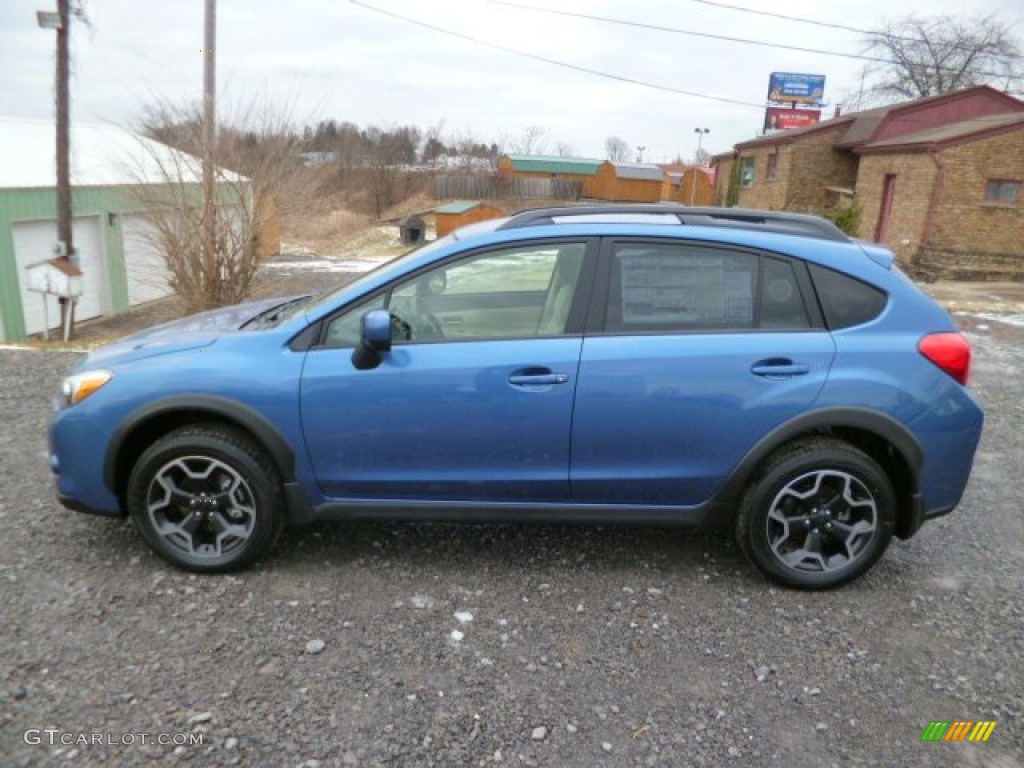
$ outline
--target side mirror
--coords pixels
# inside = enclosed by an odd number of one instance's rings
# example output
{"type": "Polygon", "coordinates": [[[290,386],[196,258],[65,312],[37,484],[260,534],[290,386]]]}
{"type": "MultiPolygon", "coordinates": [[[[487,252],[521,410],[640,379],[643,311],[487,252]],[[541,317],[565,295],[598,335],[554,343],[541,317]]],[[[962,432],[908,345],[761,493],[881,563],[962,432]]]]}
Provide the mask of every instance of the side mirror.
{"type": "Polygon", "coordinates": [[[352,352],[352,362],[355,368],[362,370],[372,369],[380,365],[382,353],[390,351],[392,344],[392,329],[391,316],[386,310],[377,309],[367,312],[361,319],[361,339],[359,344],[352,352]]]}

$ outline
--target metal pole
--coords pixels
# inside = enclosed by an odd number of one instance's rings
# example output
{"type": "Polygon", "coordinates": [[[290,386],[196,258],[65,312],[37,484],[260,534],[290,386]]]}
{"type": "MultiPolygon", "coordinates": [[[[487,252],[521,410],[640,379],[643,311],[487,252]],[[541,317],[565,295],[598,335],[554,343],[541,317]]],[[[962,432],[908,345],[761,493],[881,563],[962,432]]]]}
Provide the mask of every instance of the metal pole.
{"type": "Polygon", "coordinates": [[[697,166],[700,159],[703,135],[710,132],[710,129],[695,128],[694,130],[698,135],[698,148],[694,159],[694,163],[692,169],[692,174],[690,203],[691,207],[695,201],[695,195],[697,175],[697,166]]]}
{"type": "Polygon", "coordinates": [[[202,178],[203,194],[202,239],[204,291],[208,308],[214,306],[216,301],[216,273],[217,269],[216,246],[214,145],[216,137],[215,88],[216,0],[205,0],[204,59],[204,90],[202,178]]]}
{"type": "MultiPolygon", "coordinates": [[[[70,176],[70,129],[69,87],[70,67],[69,61],[70,13],[70,0],[58,0],[59,25],[57,29],[56,84],[56,161],[57,183],[57,238],[64,248],[61,257],[71,262],[74,253],[72,222],[72,206],[70,176]]],[[[60,298],[61,322],[69,336],[74,330],[73,305],[68,298],[60,298]]]]}

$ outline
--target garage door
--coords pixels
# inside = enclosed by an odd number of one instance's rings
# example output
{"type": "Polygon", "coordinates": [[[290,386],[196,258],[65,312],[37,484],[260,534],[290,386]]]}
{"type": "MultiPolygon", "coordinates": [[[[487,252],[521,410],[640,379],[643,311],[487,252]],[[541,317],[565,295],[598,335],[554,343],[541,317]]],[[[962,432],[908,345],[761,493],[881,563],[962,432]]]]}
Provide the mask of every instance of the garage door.
{"type": "MultiPolygon", "coordinates": [[[[73,221],[73,238],[79,254],[83,293],[78,301],[75,316],[76,320],[84,320],[104,315],[109,305],[108,290],[109,281],[102,241],[99,217],[75,217],[73,221]]],[[[56,222],[52,220],[15,223],[13,227],[14,248],[23,308],[26,334],[39,334],[44,327],[43,295],[27,290],[27,265],[52,257],[53,245],[56,239],[56,222]]],[[[46,297],[49,326],[54,329],[59,325],[60,311],[56,297],[46,297]]]]}
{"type": "Polygon", "coordinates": [[[163,257],[154,244],[153,236],[154,228],[143,215],[123,215],[121,219],[124,247],[124,253],[129,304],[134,305],[165,297],[173,293],[168,283],[168,274],[163,257]]]}

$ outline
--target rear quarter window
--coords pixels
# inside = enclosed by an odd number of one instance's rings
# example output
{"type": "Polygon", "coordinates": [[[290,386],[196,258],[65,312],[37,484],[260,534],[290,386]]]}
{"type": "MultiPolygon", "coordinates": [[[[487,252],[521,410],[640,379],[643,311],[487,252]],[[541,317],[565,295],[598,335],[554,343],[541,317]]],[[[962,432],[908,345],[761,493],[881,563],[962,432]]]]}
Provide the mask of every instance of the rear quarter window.
{"type": "Polygon", "coordinates": [[[887,294],[879,289],[852,277],[818,265],[810,264],[809,269],[828,327],[833,330],[855,326],[871,321],[880,315],[887,303],[887,294]]]}

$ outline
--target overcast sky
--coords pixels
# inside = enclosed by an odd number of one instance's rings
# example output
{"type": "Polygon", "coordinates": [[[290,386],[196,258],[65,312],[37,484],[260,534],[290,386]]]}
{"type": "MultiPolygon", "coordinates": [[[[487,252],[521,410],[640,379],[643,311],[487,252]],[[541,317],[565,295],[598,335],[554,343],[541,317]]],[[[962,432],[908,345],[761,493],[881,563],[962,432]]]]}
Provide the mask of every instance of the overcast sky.
{"type": "MultiPolygon", "coordinates": [[[[563,143],[579,156],[603,157],[605,138],[616,134],[632,147],[645,146],[644,160],[691,159],[698,143],[694,128],[709,128],[703,147],[717,153],[757,134],[771,71],[820,74],[826,77],[825,99],[833,106],[856,91],[865,62],[837,56],[732,42],[543,13],[482,0],[299,0],[218,0],[218,94],[225,104],[266,100],[289,110],[297,124],[331,117],[364,126],[410,124],[424,129],[443,122],[445,139],[472,134],[478,141],[512,144],[531,126],[544,127],[549,151],[563,143]],[[617,81],[489,47],[465,38],[474,38],[536,56],[666,88],[725,99],[720,101],[617,81]],[[459,34],[461,38],[366,8],[366,4],[459,34]]],[[[72,119],[130,124],[158,97],[177,104],[201,100],[204,0],[84,0],[91,29],[76,21],[73,26],[72,119]]],[[[522,4],[711,34],[849,54],[861,53],[862,37],[853,32],[750,13],[735,8],[762,10],[809,20],[865,28],[914,12],[922,14],[998,13],[1024,39],[1024,0],[721,0],[514,0],[522,4]]],[[[37,27],[35,10],[55,9],[56,0],[0,0],[0,115],[42,118],[53,117],[54,32],[37,27]]]]}

